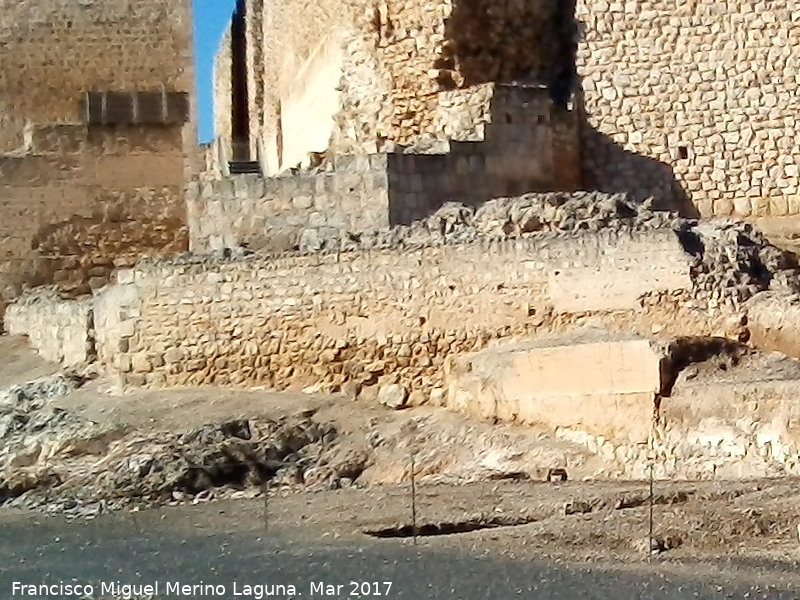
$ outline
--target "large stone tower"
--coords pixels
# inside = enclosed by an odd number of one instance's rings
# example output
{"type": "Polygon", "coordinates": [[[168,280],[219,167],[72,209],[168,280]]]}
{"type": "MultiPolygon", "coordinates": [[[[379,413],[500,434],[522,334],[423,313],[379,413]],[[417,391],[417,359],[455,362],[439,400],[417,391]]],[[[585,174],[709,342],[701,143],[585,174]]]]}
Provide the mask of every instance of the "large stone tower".
{"type": "Polygon", "coordinates": [[[185,174],[195,140],[192,101],[194,82],[191,0],[83,0],[0,0],[0,229],[0,268],[8,295],[24,284],[56,282],[63,291],[79,294],[102,284],[110,270],[143,254],[186,248],[184,193],[185,174]]]}

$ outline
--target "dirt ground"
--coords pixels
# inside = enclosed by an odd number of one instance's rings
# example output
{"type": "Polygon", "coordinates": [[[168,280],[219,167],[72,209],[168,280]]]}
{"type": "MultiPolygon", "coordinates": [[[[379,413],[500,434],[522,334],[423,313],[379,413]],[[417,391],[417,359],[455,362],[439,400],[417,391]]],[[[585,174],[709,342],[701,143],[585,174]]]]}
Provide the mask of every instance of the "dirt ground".
{"type": "Polygon", "coordinates": [[[15,385],[59,372],[60,367],[43,359],[30,350],[27,340],[22,337],[13,337],[5,335],[0,335],[0,391],[15,385]]]}
{"type": "MultiPolygon", "coordinates": [[[[306,528],[320,535],[351,541],[382,531],[384,541],[411,543],[415,513],[418,535],[417,543],[446,548],[466,545],[485,554],[523,560],[546,560],[627,565],[645,564],[655,559],[664,565],[692,565],[707,561],[797,564],[800,554],[798,527],[800,520],[800,483],[796,479],[723,483],[659,482],[654,483],[653,532],[659,550],[651,554],[646,550],[649,533],[649,482],[482,482],[463,486],[417,485],[413,511],[411,484],[367,490],[348,489],[322,493],[274,494],[265,508],[263,501],[240,505],[237,510],[256,527],[262,527],[265,516],[273,527],[306,528]]],[[[206,525],[213,528],[214,515],[209,513],[206,525]]],[[[794,577],[800,590],[800,571],[794,577]]]]}
{"type": "MultiPolygon", "coordinates": [[[[378,554],[393,548],[415,549],[419,553],[455,553],[530,566],[549,564],[567,568],[638,574],[653,573],[741,585],[800,590],[800,548],[797,531],[800,497],[797,480],[725,483],[656,483],[652,533],[660,546],[666,539],[672,545],[656,554],[648,553],[649,517],[648,482],[573,482],[554,484],[527,482],[485,482],[461,486],[417,485],[413,512],[411,483],[404,485],[293,493],[275,491],[267,497],[231,499],[132,513],[133,524],[144,538],[163,527],[171,540],[189,539],[198,535],[212,539],[248,534],[259,539],[292,540],[282,551],[293,555],[304,550],[301,540],[378,554]],[[376,537],[375,532],[401,533],[404,537],[376,537]],[[420,535],[415,539],[412,535],[414,522],[420,535]]],[[[57,532],[63,527],[37,515],[0,510],[0,523],[17,527],[30,523],[47,523],[57,532]]],[[[96,527],[121,527],[116,514],[97,518],[96,527]]],[[[749,597],[721,594],[713,598],[749,597]]],[[[774,598],[766,593],[753,598],[774,598]]]]}
{"type": "MultiPolygon", "coordinates": [[[[302,529],[315,535],[353,541],[366,538],[410,544],[416,530],[418,542],[444,548],[468,545],[475,551],[521,560],[543,559],[616,563],[631,566],[651,560],[701,569],[704,561],[748,561],[792,566],[800,557],[800,481],[789,479],[717,482],[654,482],[653,546],[648,542],[650,526],[649,482],[587,481],[600,466],[597,455],[529,428],[473,422],[435,407],[398,411],[338,396],[207,389],[144,391],[115,396],[101,378],[51,402],[53,406],[79,419],[151,437],[237,419],[309,417],[319,423],[333,424],[339,434],[334,449],[337,456],[369,451],[371,461],[356,480],[336,489],[310,491],[291,487],[214,491],[191,498],[177,498],[169,504],[208,506],[197,514],[197,527],[222,527],[218,515],[235,513],[242,526],[302,529]],[[547,471],[569,463],[569,482],[547,482],[547,471]],[[415,476],[413,496],[410,476],[413,459],[415,476]]],[[[58,370],[30,354],[18,339],[0,338],[0,353],[14,358],[0,362],[0,383],[5,385],[51,374],[58,370]]],[[[759,359],[746,356],[739,364],[752,367],[740,376],[748,382],[753,369],[793,378],[796,366],[774,356],[759,359]]],[[[730,383],[737,369],[700,365],[690,381],[706,377],[730,383]]],[[[102,471],[108,448],[87,451],[82,470],[102,471]]],[[[0,521],[32,518],[25,510],[0,508],[0,521]]]]}

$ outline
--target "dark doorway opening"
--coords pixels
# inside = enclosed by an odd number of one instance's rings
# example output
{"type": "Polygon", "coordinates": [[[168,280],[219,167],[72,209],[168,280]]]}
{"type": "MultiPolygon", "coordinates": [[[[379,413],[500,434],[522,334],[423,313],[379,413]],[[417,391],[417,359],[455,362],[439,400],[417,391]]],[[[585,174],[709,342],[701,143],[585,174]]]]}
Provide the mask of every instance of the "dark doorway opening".
{"type": "Polygon", "coordinates": [[[248,87],[246,29],[246,9],[245,0],[237,0],[236,8],[233,15],[231,31],[231,53],[232,120],[232,162],[247,162],[251,160],[250,151],[249,126],[249,108],[248,87]]]}

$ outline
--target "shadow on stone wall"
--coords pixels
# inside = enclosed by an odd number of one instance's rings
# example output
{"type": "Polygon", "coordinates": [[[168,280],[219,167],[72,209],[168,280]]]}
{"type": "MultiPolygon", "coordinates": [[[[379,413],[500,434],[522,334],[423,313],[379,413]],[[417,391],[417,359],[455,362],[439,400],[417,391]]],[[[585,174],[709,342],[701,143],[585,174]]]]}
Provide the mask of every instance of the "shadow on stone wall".
{"type": "Polygon", "coordinates": [[[626,193],[637,202],[642,202],[651,197],[655,199],[654,209],[676,211],[688,218],[699,218],[699,213],[669,165],[655,159],[627,150],[591,125],[581,111],[580,125],[582,182],[585,189],[600,191],[608,193],[626,193]]]}
{"type": "Polygon", "coordinates": [[[450,142],[450,152],[443,154],[394,153],[389,155],[388,166],[390,221],[391,225],[405,225],[428,217],[448,202],[456,202],[477,208],[492,198],[519,196],[528,193],[579,189],[579,165],[577,114],[556,107],[547,88],[536,86],[497,84],[490,106],[491,120],[486,124],[483,142],[450,142]],[[564,168],[555,168],[560,163],[564,168]]]}
{"type": "Polygon", "coordinates": [[[478,208],[491,199],[546,192],[599,191],[611,194],[625,193],[637,204],[653,197],[655,210],[675,211],[687,218],[700,217],[669,164],[628,150],[591,125],[580,101],[580,94],[575,94],[564,107],[553,97],[552,90],[509,86],[498,86],[491,110],[492,117],[483,142],[452,142],[450,154],[438,155],[416,154],[391,154],[388,163],[390,221],[391,225],[406,225],[428,217],[448,202],[455,202],[478,208]],[[497,101],[510,93],[522,95],[513,102],[497,101]]]}
{"type": "MultiPolygon", "coordinates": [[[[551,180],[558,183],[552,191],[569,191],[576,188],[571,184],[578,179],[582,189],[612,193],[626,193],[639,203],[651,197],[656,200],[656,209],[679,211],[683,217],[697,218],[699,214],[670,166],[657,160],[625,149],[589,123],[585,110],[583,88],[577,69],[578,48],[587,26],[576,18],[576,1],[512,3],[498,13],[497,3],[492,0],[479,0],[473,3],[459,3],[448,23],[446,35],[452,42],[452,52],[438,68],[458,70],[466,86],[490,82],[498,83],[518,81],[545,85],[553,103],[552,114],[575,112],[575,117],[569,125],[577,124],[580,152],[567,154],[563,148],[553,148],[557,155],[554,167],[560,175],[551,175],[551,180]],[[570,161],[578,162],[577,168],[571,168],[570,161]],[[487,21],[485,14],[493,14],[487,21]]],[[[565,138],[562,124],[561,138],[565,138]]],[[[529,191],[541,191],[532,187],[529,191]]]]}
{"type": "MultiPolygon", "coordinates": [[[[574,19],[576,0],[563,0],[556,2],[541,0],[499,3],[495,0],[475,0],[455,4],[447,23],[445,35],[449,42],[446,53],[436,67],[445,79],[456,71],[462,88],[483,83],[505,83],[520,82],[545,84],[552,90],[558,89],[557,81],[569,76],[574,70],[574,53],[568,40],[574,39],[574,19]]],[[[439,80],[445,86],[457,83],[446,80],[439,80]]]]}

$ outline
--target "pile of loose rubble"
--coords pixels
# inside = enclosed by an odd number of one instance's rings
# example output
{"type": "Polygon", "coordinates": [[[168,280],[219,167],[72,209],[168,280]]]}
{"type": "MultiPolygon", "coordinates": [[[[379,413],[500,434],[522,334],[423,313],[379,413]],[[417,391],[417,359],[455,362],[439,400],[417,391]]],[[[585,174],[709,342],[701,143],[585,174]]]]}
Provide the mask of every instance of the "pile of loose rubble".
{"type": "Polygon", "coordinates": [[[301,414],[291,418],[235,420],[215,424],[180,433],[133,431],[123,427],[104,425],[81,418],[54,407],[49,401],[72,391],[81,382],[60,374],[11,389],[0,401],[0,505],[72,512],[83,515],[94,514],[129,505],[149,505],[206,496],[212,491],[260,490],[268,481],[273,485],[301,485],[312,488],[335,488],[357,479],[367,464],[366,455],[340,454],[334,448],[338,433],[333,425],[314,421],[311,414],[301,414]]]}
{"type": "Polygon", "coordinates": [[[695,287],[695,295],[718,301],[729,298],[739,303],[748,299],[757,293],[769,289],[780,289],[795,293],[800,292],[798,281],[798,265],[796,257],[770,244],[762,234],[746,223],[732,221],[720,223],[703,223],[687,222],[680,231],[681,238],[688,253],[693,256],[692,277],[695,287]]]}
{"type": "Polygon", "coordinates": [[[334,230],[323,236],[317,231],[300,239],[300,250],[304,252],[343,251],[469,243],[481,239],[505,239],[545,233],[592,232],[608,229],[638,229],[668,227],[680,222],[677,214],[652,210],[652,202],[637,203],[626,194],[607,194],[599,192],[556,192],[527,194],[519,197],[494,199],[477,208],[457,203],[447,203],[426,219],[411,224],[373,232],[341,234],[334,230]]]}
{"type": "Polygon", "coordinates": [[[406,227],[397,227],[382,232],[326,241],[320,251],[330,246],[342,251],[360,249],[408,247],[468,243],[481,239],[505,239],[545,234],[556,235],[567,233],[671,228],[676,231],[687,253],[693,257],[691,270],[696,296],[719,302],[729,299],[736,303],[744,302],[758,292],[778,287],[799,292],[797,260],[794,256],[772,245],[750,224],[737,221],[705,223],[679,217],[676,213],[653,210],[653,202],[637,203],[625,194],[605,194],[597,192],[530,194],[515,198],[503,198],[490,201],[476,210],[460,204],[448,204],[426,219],[406,227]]]}

